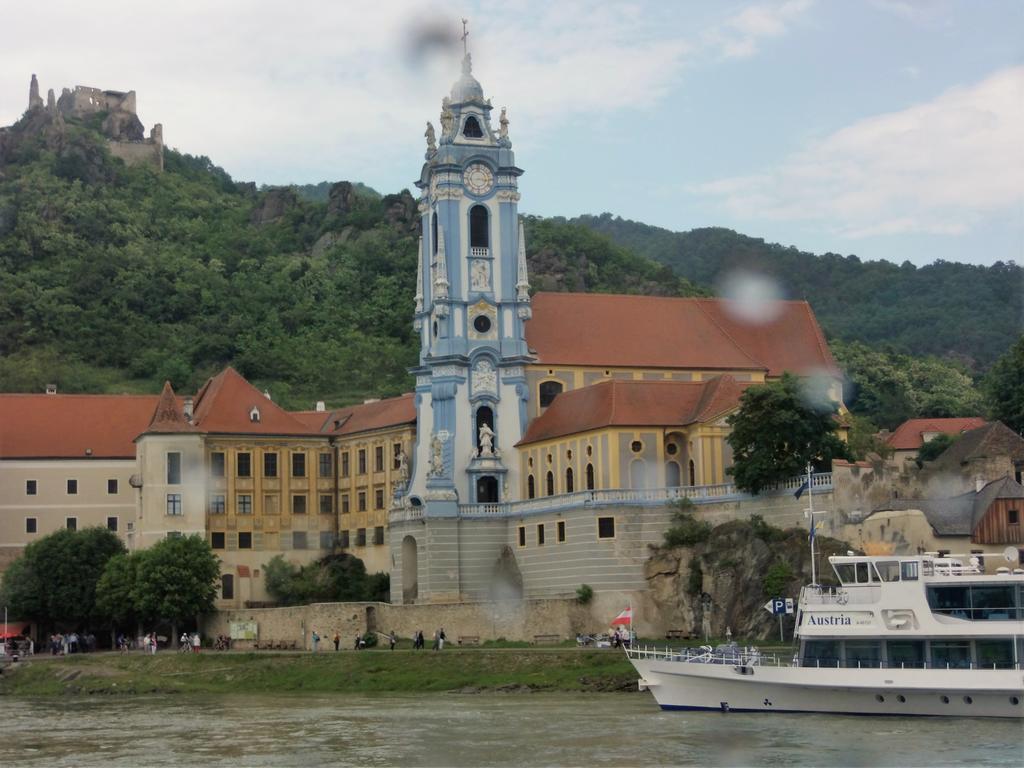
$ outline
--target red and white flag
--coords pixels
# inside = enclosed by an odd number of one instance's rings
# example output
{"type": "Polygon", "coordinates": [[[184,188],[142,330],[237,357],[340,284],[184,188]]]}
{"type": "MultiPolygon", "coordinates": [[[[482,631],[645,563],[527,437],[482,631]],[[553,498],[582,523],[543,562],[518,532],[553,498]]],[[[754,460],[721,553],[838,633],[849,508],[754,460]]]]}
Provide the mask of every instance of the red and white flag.
{"type": "Polygon", "coordinates": [[[632,622],[632,608],[630,606],[618,614],[611,623],[611,626],[630,625],[632,622]]]}

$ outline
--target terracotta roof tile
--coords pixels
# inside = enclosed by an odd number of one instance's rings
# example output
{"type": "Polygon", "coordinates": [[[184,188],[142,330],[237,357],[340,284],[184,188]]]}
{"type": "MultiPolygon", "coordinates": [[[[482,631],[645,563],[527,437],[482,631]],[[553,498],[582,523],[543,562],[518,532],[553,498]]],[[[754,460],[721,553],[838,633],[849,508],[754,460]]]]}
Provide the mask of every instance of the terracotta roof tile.
{"type": "Polygon", "coordinates": [[[232,368],[228,367],[218,375],[207,381],[198,393],[195,401],[193,423],[201,432],[224,434],[255,434],[300,435],[319,432],[269,399],[232,368]],[[255,406],[259,412],[259,421],[253,421],[249,416],[255,406]]]}
{"type": "Polygon", "coordinates": [[[955,435],[980,427],[986,424],[985,420],[979,417],[967,417],[963,418],[931,418],[911,419],[901,424],[885,441],[895,450],[915,450],[920,449],[924,442],[923,433],[941,433],[955,435]]]}
{"type": "Polygon", "coordinates": [[[415,423],[417,418],[414,394],[408,393],[400,396],[356,405],[336,410],[330,413],[325,429],[334,435],[346,435],[415,423]]]}
{"type": "Polygon", "coordinates": [[[590,386],[560,394],[544,413],[532,421],[519,445],[527,444],[611,426],[647,426],[672,427],[710,421],[737,406],[740,396],[749,383],[736,381],[731,376],[723,376],[702,382],[608,380],[590,386]]]}
{"type": "Polygon", "coordinates": [[[835,376],[839,372],[808,303],[801,301],[780,301],[773,304],[778,311],[773,320],[758,325],[739,320],[729,300],[596,294],[540,293],[533,297],[533,319],[526,324],[527,341],[542,363],[604,367],[675,368],[706,370],[763,370],[774,377],[787,370],[805,375],[823,371],[835,376]]]}
{"type": "Polygon", "coordinates": [[[48,458],[103,458],[134,459],[136,454],[134,439],[148,427],[160,398],[156,395],[0,394],[0,459],[48,458]]]}
{"type": "Polygon", "coordinates": [[[169,382],[165,382],[163,389],[159,398],[151,420],[144,433],[194,433],[198,431],[196,427],[191,424],[185,419],[181,400],[176,397],[169,382]]]}

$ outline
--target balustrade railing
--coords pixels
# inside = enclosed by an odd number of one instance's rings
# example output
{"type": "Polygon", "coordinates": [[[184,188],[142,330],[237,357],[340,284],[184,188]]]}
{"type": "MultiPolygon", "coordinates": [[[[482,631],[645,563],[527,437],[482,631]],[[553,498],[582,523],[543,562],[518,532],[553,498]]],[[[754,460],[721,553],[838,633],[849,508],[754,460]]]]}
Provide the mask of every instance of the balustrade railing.
{"type": "MultiPolygon", "coordinates": [[[[711,500],[739,496],[743,493],[737,489],[734,483],[723,483],[697,486],[687,486],[645,489],[610,489],[581,491],[510,502],[459,504],[459,515],[465,517],[497,517],[518,515],[576,506],[597,506],[621,504],[656,504],[667,503],[685,498],[696,500],[711,500]]],[[[394,522],[421,519],[422,508],[398,509],[391,512],[390,519],[394,522]]],[[[832,487],[832,473],[822,473],[812,476],[811,488],[815,490],[825,490],[832,487]]],[[[806,478],[794,478],[780,484],[769,491],[780,492],[798,488],[806,478]]]]}

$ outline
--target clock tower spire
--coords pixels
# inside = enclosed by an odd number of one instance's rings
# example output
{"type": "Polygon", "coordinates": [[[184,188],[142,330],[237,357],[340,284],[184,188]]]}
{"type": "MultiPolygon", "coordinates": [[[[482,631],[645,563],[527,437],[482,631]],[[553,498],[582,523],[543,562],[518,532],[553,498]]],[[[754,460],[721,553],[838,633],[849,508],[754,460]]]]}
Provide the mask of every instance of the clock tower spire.
{"type": "Polygon", "coordinates": [[[410,508],[421,507],[426,518],[458,517],[462,506],[504,502],[519,484],[514,447],[525,431],[527,390],[524,365],[532,360],[525,341],[524,322],[531,315],[522,228],[519,220],[517,180],[523,171],[516,166],[504,108],[496,130],[491,121],[492,104],[473,74],[467,24],[463,19],[463,72],[441,104],[439,135],[428,123],[426,160],[417,183],[421,221],[415,324],[421,338],[419,364],[413,371],[417,379],[417,443],[408,490],[395,503],[410,508]]]}

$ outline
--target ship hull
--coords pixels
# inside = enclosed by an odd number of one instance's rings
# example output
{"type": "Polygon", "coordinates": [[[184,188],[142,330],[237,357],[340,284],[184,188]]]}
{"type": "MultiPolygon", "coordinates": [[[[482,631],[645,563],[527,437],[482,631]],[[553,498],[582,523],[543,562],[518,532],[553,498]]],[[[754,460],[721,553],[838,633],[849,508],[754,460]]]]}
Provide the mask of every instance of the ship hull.
{"type": "Polygon", "coordinates": [[[837,714],[1024,718],[1024,674],[1019,670],[852,669],[836,669],[692,663],[651,658],[630,658],[641,677],[640,687],[651,691],[661,708],[666,709],[755,712],[832,713],[837,714]]]}

